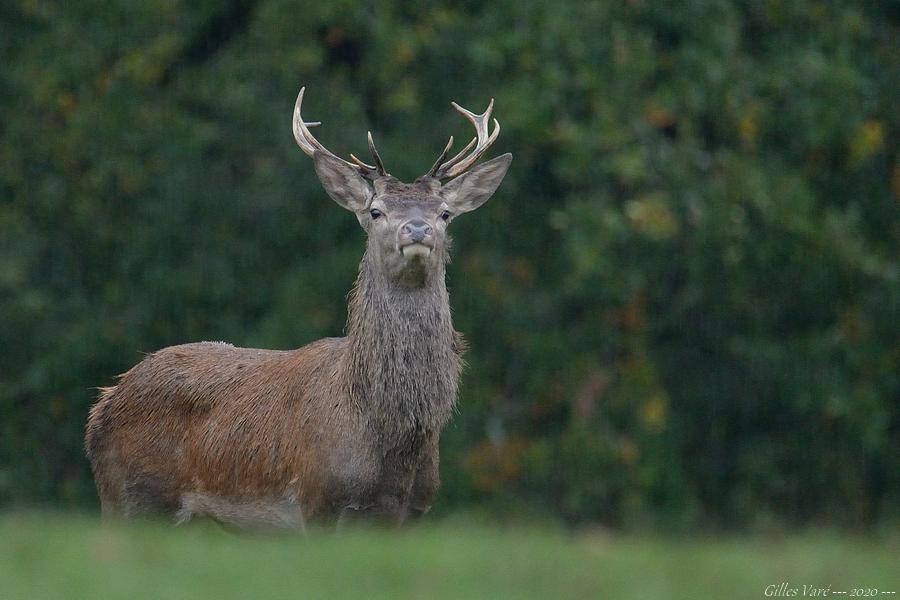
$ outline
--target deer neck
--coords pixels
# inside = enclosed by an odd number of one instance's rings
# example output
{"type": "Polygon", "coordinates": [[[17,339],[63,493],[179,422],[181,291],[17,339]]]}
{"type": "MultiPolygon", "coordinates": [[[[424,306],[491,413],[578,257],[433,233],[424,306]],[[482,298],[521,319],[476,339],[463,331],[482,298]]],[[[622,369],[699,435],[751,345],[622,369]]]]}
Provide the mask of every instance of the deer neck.
{"type": "Polygon", "coordinates": [[[359,276],[350,297],[347,331],[348,351],[345,362],[351,397],[372,419],[385,444],[391,447],[430,431],[439,431],[449,418],[455,401],[461,360],[455,343],[443,262],[422,287],[409,287],[400,282],[389,280],[377,267],[368,251],[360,264],[359,276]]]}

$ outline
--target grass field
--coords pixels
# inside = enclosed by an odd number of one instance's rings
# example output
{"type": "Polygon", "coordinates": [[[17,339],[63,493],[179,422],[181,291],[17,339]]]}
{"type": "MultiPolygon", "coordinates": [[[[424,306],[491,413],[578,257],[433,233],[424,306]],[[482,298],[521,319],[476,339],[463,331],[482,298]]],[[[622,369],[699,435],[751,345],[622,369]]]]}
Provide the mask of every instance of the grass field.
{"type": "Polygon", "coordinates": [[[490,527],[444,521],[397,532],[364,530],[296,537],[235,536],[214,526],[169,527],[160,525],[102,526],[93,517],[34,514],[0,515],[0,599],[127,599],[402,598],[492,598],[725,599],[765,599],[766,587],[786,582],[804,598],[803,586],[832,587],[830,597],[848,598],[856,588],[877,588],[877,598],[900,597],[900,538],[872,539],[844,536],[833,532],[769,538],[672,539],[619,536],[595,532],[570,534],[548,528],[490,527]]]}

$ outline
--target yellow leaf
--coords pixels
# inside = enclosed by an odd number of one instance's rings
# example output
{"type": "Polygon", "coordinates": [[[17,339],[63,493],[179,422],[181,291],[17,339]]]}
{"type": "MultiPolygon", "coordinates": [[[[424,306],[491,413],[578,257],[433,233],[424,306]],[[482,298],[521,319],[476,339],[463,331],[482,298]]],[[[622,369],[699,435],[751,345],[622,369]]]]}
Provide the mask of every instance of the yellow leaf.
{"type": "Polygon", "coordinates": [[[675,234],[679,228],[679,223],[664,198],[657,194],[648,194],[626,202],[625,207],[625,214],[634,229],[647,236],[654,239],[666,239],[675,234]]]}
{"type": "Polygon", "coordinates": [[[738,131],[741,139],[745,144],[752,145],[757,136],[759,127],[757,117],[755,111],[748,111],[741,116],[738,122],[738,131]]]}
{"type": "Polygon", "coordinates": [[[649,430],[658,431],[664,428],[667,420],[668,409],[666,397],[662,394],[656,394],[647,400],[641,408],[641,419],[645,427],[649,430]]]}
{"type": "Polygon", "coordinates": [[[883,126],[879,121],[871,120],[867,120],[858,128],[850,142],[850,159],[852,164],[858,164],[866,160],[878,152],[883,144],[884,132],[883,126]]]}

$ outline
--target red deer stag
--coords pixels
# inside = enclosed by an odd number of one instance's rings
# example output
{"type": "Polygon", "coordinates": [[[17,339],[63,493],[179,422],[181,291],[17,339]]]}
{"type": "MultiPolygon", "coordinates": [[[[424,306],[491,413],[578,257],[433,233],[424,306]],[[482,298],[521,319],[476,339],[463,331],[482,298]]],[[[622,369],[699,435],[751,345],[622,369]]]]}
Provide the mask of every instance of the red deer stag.
{"type": "Polygon", "coordinates": [[[452,325],[445,275],[449,243],[447,226],[457,216],[480,207],[496,191],[513,158],[509,153],[474,166],[499,135],[499,122],[490,123],[493,100],[481,116],[452,103],[476,128],[476,138],[449,160],[452,137],[430,170],[410,185],[388,175],[369,133],[368,143],[375,165],[370,165],[351,155],[351,163],[332,154],[312,135],[301,114],[304,92],[301,88],[293,113],[293,132],[298,146],[313,159],[316,173],[330,198],[354,214],[367,234],[367,245],[349,301],[346,337],[321,339],[291,352],[238,348],[226,343],[201,342],[164,348],[148,356],[118,379],[117,385],[103,389],[86,422],[86,446],[105,516],[161,514],[180,522],[202,514],[231,526],[251,528],[303,528],[308,521],[333,522],[355,513],[383,522],[398,523],[427,511],[438,487],[439,437],[455,405],[464,344],[452,325]]]}

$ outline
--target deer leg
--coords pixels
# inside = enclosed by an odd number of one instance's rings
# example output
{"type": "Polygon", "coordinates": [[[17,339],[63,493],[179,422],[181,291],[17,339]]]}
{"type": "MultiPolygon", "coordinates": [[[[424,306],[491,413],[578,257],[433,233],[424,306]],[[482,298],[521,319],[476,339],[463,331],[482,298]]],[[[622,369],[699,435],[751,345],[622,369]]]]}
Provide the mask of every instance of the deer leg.
{"type": "Polygon", "coordinates": [[[104,522],[112,521],[119,517],[119,511],[118,507],[113,500],[103,499],[101,497],[101,517],[104,522]]]}
{"type": "Polygon", "coordinates": [[[352,527],[356,524],[394,526],[402,524],[403,514],[399,500],[394,496],[380,496],[373,504],[365,505],[352,504],[341,508],[336,527],[339,532],[348,527],[352,527]]]}
{"type": "Polygon", "coordinates": [[[131,518],[149,516],[173,516],[178,508],[178,504],[162,481],[151,476],[139,475],[126,481],[119,497],[119,507],[124,517],[131,518]]]}
{"type": "MultiPolygon", "coordinates": [[[[398,526],[403,524],[407,517],[409,501],[416,485],[419,466],[422,461],[420,452],[410,455],[394,455],[384,463],[390,466],[381,472],[377,487],[361,499],[343,506],[340,511],[337,526],[339,530],[351,523],[358,521],[385,526],[398,526]]],[[[428,477],[436,480],[437,475],[435,462],[433,476],[428,477]]],[[[425,470],[431,472],[431,468],[425,470]]]]}
{"type": "Polygon", "coordinates": [[[424,445],[405,510],[405,518],[416,520],[428,511],[440,485],[439,472],[439,447],[437,435],[431,435],[424,445]]]}

